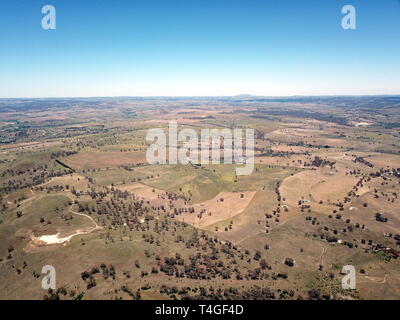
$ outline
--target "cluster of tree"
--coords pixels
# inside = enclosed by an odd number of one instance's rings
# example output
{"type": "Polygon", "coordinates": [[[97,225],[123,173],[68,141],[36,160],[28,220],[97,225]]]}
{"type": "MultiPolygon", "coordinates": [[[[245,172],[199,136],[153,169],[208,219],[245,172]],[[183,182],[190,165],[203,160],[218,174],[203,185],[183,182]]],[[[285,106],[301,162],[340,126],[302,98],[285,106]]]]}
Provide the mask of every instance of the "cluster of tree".
{"type": "Polygon", "coordinates": [[[214,288],[213,286],[207,287],[181,287],[162,285],[160,288],[160,293],[166,295],[174,299],[191,300],[269,300],[290,299],[294,299],[296,295],[294,290],[279,290],[274,291],[267,287],[255,286],[245,288],[234,287],[214,288]]]}
{"type": "Polygon", "coordinates": [[[302,155],[309,156],[310,154],[308,151],[304,152],[283,151],[279,151],[273,150],[270,148],[261,148],[257,147],[254,149],[256,153],[255,154],[256,157],[270,156],[271,157],[282,157],[287,158],[296,155],[302,155]]]}
{"type": "Polygon", "coordinates": [[[134,300],[139,300],[141,299],[141,295],[140,290],[139,288],[136,292],[132,292],[132,291],[128,286],[124,285],[122,287],[121,285],[121,290],[126,293],[134,300]]]}
{"type": "Polygon", "coordinates": [[[96,282],[95,277],[96,274],[100,274],[100,269],[104,279],[106,280],[111,277],[114,281],[116,278],[116,271],[113,265],[108,266],[104,264],[101,264],[100,267],[94,267],[89,271],[85,271],[81,273],[81,276],[82,280],[86,282],[88,290],[96,286],[96,282]]]}
{"type": "Polygon", "coordinates": [[[374,165],[368,161],[366,160],[362,157],[355,156],[355,159],[352,161],[355,163],[361,163],[371,168],[374,168],[374,165]]]}
{"type": "Polygon", "coordinates": [[[389,219],[381,214],[381,213],[377,212],[379,213],[375,213],[375,217],[376,221],[381,222],[387,222],[388,220],[389,219]]]}
{"type": "Polygon", "coordinates": [[[72,170],[66,169],[62,169],[56,170],[54,169],[50,170],[44,169],[33,171],[25,171],[26,175],[19,179],[9,179],[3,182],[2,186],[0,188],[0,193],[8,193],[25,188],[30,188],[37,185],[42,184],[48,180],[54,177],[58,177],[70,174],[72,170]]]}
{"type": "Polygon", "coordinates": [[[59,151],[58,151],[51,153],[50,158],[53,159],[57,159],[65,157],[74,155],[78,153],[77,151],[73,151],[61,150],[59,151]]]}
{"type": "Polygon", "coordinates": [[[329,166],[332,170],[335,166],[336,162],[327,160],[322,158],[318,156],[315,156],[313,160],[309,162],[305,162],[304,165],[306,167],[310,166],[317,167],[322,167],[329,166]]]}

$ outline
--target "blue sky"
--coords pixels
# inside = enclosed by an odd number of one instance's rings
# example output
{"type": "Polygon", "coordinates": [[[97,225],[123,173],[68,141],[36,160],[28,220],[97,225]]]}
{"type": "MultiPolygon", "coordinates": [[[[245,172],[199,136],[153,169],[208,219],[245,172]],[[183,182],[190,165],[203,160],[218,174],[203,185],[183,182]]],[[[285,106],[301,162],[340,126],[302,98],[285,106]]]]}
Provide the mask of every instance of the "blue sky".
{"type": "Polygon", "coordinates": [[[287,95],[327,95],[400,94],[400,0],[225,0],[45,0],[0,0],[0,97],[12,97],[131,96],[162,95],[170,96],[255,94],[272,96],[287,95]],[[57,30],[46,31],[41,28],[41,7],[47,4],[55,6],[57,13],[57,30]],[[348,3],[356,7],[357,13],[357,30],[344,30],[341,26],[341,8],[348,3]]]}

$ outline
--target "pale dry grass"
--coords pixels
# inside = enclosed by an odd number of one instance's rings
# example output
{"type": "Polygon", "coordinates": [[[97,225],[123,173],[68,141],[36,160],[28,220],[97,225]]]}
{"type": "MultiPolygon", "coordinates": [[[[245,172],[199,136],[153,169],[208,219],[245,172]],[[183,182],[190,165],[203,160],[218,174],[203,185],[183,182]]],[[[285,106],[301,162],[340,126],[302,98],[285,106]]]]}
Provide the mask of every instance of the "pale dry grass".
{"type": "Polygon", "coordinates": [[[83,152],[63,159],[62,161],[71,167],[77,170],[99,168],[116,167],[126,165],[133,165],[142,163],[146,163],[146,153],[141,151],[134,151],[130,152],[83,152]]]}
{"type": "Polygon", "coordinates": [[[185,213],[177,216],[177,219],[193,225],[200,228],[204,228],[215,223],[234,217],[242,213],[250,203],[256,193],[255,191],[248,191],[244,192],[222,192],[212,199],[198,204],[194,205],[195,213],[185,213]],[[197,215],[203,210],[205,211],[200,219],[197,215]],[[240,198],[242,194],[244,198],[240,198]]]}

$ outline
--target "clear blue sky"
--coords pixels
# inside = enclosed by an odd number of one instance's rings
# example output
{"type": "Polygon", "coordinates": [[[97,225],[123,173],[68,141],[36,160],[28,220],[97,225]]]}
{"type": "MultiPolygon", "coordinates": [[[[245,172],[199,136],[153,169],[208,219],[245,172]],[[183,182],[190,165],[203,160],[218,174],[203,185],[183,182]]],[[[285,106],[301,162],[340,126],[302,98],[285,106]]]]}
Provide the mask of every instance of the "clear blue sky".
{"type": "Polygon", "coordinates": [[[400,0],[203,0],[45,0],[0,0],[0,97],[46,97],[144,95],[231,95],[244,93],[265,95],[400,94],[400,0]],[[41,29],[41,7],[47,4],[54,5],[57,10],[57,30],[47,31],[41,29]],[[357,8],[357,30],[342,30],[341,25],[341,7],[348,3],[357,8]]]}

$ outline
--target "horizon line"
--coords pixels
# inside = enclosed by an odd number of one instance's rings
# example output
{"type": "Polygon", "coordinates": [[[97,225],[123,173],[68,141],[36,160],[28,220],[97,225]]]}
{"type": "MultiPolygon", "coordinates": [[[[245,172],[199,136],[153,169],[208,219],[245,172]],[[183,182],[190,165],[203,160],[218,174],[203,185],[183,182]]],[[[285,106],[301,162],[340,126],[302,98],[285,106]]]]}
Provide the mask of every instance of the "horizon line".
{"type": "Polygon", "coordinates": [[[339,94],[305,95],[261,95],[247,94],[225,95],[128,95],[106,96],[58,96],[50,97],[52,96],[34,97],[0,97],[0,100],[26,100],[30,99],[35,100],[35,99],[39,100],[62,99],[85,99],[124,98],[225,98],[240,97],[244,98],[248,97],[267,98],[294,98],[301,97],[305,98],[318,97],[381,97],[400,96],[400,93],[395,93],[391,94],[339,94]]]}

